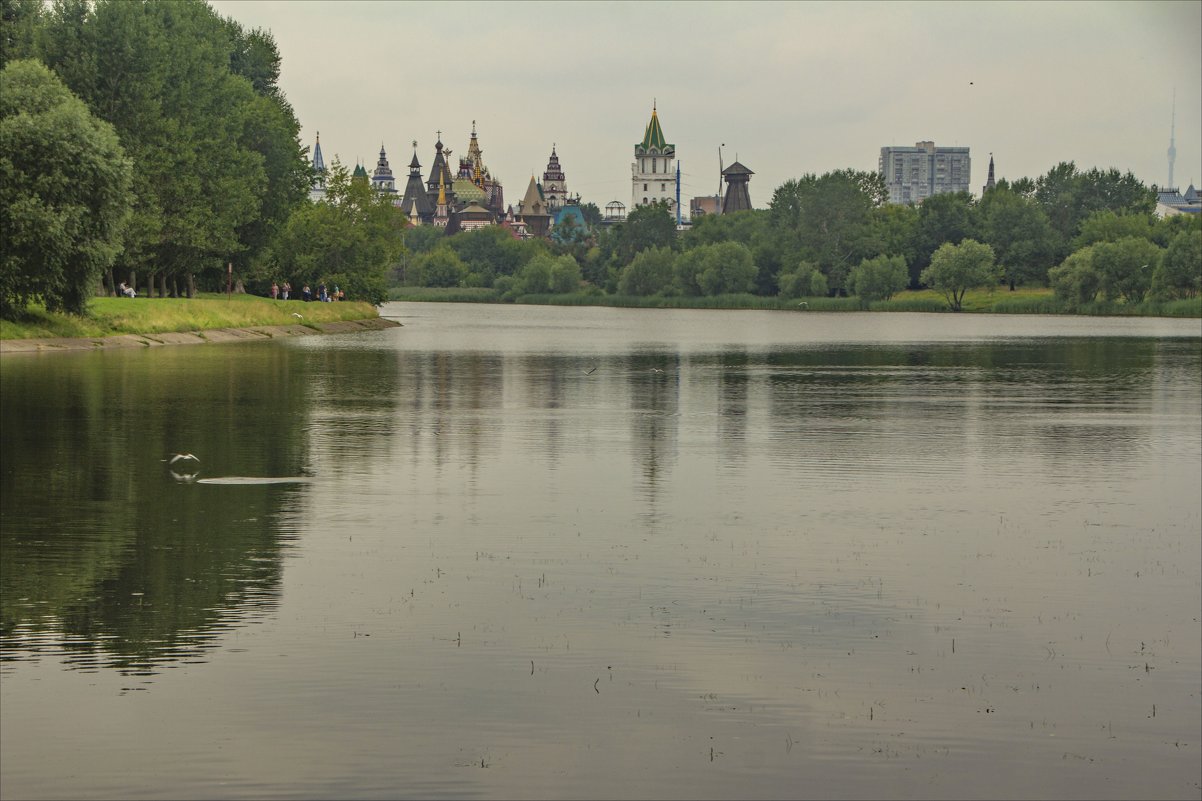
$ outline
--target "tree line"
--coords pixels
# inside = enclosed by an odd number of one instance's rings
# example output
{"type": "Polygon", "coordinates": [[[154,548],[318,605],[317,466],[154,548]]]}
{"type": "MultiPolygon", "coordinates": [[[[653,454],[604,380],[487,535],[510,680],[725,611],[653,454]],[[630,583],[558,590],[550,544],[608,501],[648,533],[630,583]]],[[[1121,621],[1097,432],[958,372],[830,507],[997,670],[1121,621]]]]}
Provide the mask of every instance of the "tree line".
{"type": "Polygon", "coordinates": [[[1081,169],[1066,161],[1036,179],[1002,180],[978,199],[966,192],[935,195],[918,206],[887,204],[887,192],[880,174],[846,169],[787,181],[775,190],[767,209],[696,218],[689,229],[678,233],[672,214],[661,204],[636,207],[622,223],[554,232],[549,243],[515,243],[504,232],[483,230],[445,238],[436,230],[406,232],[408,268],[394,273],[394,281],[408,285],[490,287],[501,290],[501,297],[578,291],[639,296],[708,296],[744,294],[791,299],[840,295],[857,296],[864,305],[889,298],[904,289],[936,288],[957,311],[967,289],[981,287],[1051,286],[1067,310],[1099,299],[1130,303],[1198,297],[1202,290],[1202,221],[1195,215],[1155,217],[1156,192],[1130,174],[1113,169],[1081,169]],[[546,277],[551,263],[557,264],[556,281],[546,277]]]}
{"type": "Polygon", "coordinates": [[[889,204],[881,175],[851,169],[804,175],[776,187],[766,209],[698,218],[682,233],[664,205],[637,206],[620,224],[604,225],[595,204],[584,205],[583,223],[566,216],[545,240],[518,240],[503,226],[455,234],[433,227],[411,227],[391,202],[334,160],[328,172],[325,202],[308,201],[311,172],[295,114],[278,86],[281,57],[271,34],[221,17],[202,0],[53,0],[0,0],[0,266],[0,315],[15,315],[35,301],[52,310],[80,313],[97,290],[111,293],[122,279],[146,293],[175,297],[225,289],[228,278],[264,295],[274,279],[340,285],[352,298],[382,303],[390,286],[487,287],[506,300],[534,294],[596,293],[647,296],[708,296],[743,294],[790,299],[836,295],[856,296],[866,305],[908,288],[938,288],[956,309],[967,285],[1050,286],[1069,309],[1101,299],[1118,302],[1198,297],[1202,290],[1202,222],[1194,215],[1156,219],[1154,191],[1128,173],[1060,163],[1036,179],[1003,180],[977,200],[967,192],[936,195],[915,206],[889,204]]]}
{"type": "Polygon", "coordinates": [[[161,296],[224,288],[230,263],[241,281],[261,270],[277,234],[307,195],[310,174],[295,115],[278,86],[281,58],[271,34],[219,16],[202,1],[58,0],[48,8],[39,0],[2,0],[0,135],[0,222],[3,226],[3,277],[0,281],[0,311],[11,315],[37,299],[52,310],[80,312],[101,281],[110,294],[120,279],[161,296]]]}

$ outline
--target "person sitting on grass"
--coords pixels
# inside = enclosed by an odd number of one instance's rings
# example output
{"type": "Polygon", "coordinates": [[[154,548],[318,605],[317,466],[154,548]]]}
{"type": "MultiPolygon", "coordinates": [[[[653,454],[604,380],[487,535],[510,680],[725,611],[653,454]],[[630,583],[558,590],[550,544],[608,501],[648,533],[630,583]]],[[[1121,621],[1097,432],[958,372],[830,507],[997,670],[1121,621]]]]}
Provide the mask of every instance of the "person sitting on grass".
{"type": "Polygon", "coordinates": [[[120,282],[119,289],[121,295],[127,297],[132,298],[136,298],[136,291],[124,282],[120,282]]]}

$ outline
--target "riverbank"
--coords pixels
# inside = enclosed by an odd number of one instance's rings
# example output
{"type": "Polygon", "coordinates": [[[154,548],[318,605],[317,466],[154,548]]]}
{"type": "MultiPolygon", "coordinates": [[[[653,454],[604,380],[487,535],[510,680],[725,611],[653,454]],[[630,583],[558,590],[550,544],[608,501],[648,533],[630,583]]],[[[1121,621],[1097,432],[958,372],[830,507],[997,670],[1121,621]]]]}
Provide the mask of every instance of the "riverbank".
{"type": "Polygon", "coordinates": [[[35,308],[18,321],[0,320],[0,354],[7,353],[76,350],[261,340],[285,337],[397,327],[399,323],[379,317],[377,308],[368,303],[348,302],[328,303],[274,300],[246,295],[230,297],[214,295],[187,299],[157,299],[94,298],[85,317],[49,313],[35,308]]]}
{"type": "MultiPolygon", "coordinates": [[[[511,299],[504,298],[498,290],[487,288],[393,287],[388,297],[393,301],[431,302],[502,303],[575,306],[603,306],[625,308],[726,309],[822,312],[907,312],[952,313],[945,298],[933,290],[902,291],[889,300],[870,302],[866,308],[858,297],[814,297],[791,299],[743,294],[698,297],[688,296],[632,296],[610,295],[595,291],[555,295],[526,295],[511,299]]],[[[963,299],[962,313],[1164,317],[1202,318],[1202,298],[1133,304],[1100,301],[1068,309],[1050,290],[1042,288],[1020,288],[1013,292],[998,287],[992,290],[970,290],[963,299]]]]}
{"type": "Polygon", "coordinates": [[[17,353],[54,352],[139,347],[151,347],[163,345],[208,344],[276,339],[287,337],[375,330],[402,326],[399,322],[377,317],[372,319],[338,321],[305,325],[262,326],[212,329],[184,332],[169,332],[154,334],[125,334],[102,337],[67,337],[14,339],[0,340],[0,355],[17,353]]]}

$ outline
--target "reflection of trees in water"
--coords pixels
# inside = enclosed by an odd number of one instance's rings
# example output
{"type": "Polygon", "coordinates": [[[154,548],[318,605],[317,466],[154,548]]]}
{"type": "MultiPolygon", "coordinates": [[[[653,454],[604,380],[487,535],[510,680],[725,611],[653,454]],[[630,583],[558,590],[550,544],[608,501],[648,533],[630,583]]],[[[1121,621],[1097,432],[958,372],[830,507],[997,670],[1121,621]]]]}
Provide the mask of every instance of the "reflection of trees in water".
{"type": "Polygon", "coordinates": [[[882,347],[854,346],[775,352],[768,356],[773,445],[779,460],[848,469],[856,461],[865,472],[895,460],[889,449],[904,444],[913,463],[937,471],[946,454],[965,452],[949,441],[975,432],[1000,451],[978,454],[977,458],[1006,458],[1006,451],[1039,453],[1054,461],[1077,462],[1102,452],[1120,454],[1139,447],[1147,433],[1107,419],[1109,414],[1147,413],[1157,384],[1158,350],[1166,345],[1150,339],[1059,339],[1014,342],[905,345],[882,347]]]}
{"type": "Polygon", "coordinates": [[[662,474],[673,466],[677,457],[679,422],[681,357],[676,353],[631,354],[625,365],[630,401],[632,451],[639,463],[644,489],[652,516],[657,512],[658,492],[662,474]]]}
{"type": "MultiPolygon", "coordinates": [[[[3,558],[0,562],[0,628],[5,660],[20,660],[44,649],[67,654],[69,663],[82,667],[109,666],[146,673],[173,661],[197,657],[227,627],[262,614],[277,602],[285,537],[278,529],[278,516],[297,504],[305,485],[209,485],[176,483],[162,460],[171,452],[190,451],[199,455],[201,475],[294,476],[304,472],[314,366],[304,350],[259,344],[62,356],[57,361],[6,360],[0,386],[4,467],[0,482],[3,558]]],[[[352,397],[363,390],[355,381],[389,380],[385,366],[369,359],[374,375],[363,375],[363,356],[317,373],[342,377],[341,387],[352,397]]]]}
{"type": "Polygon", "coordinates": [[[489,420],[502,412],[504,368],[502,357],[496,354],[472,352],[414,352],[396,352],[396,388],[390,413],[396,421],[397,439],[387,441],[388,446],[399,448],[408,459],[417,459],[420,450],[428,448],[435,467],[442,467],[452,458],[461,460],[475,470],[485,456],[499,447],[500,426],[489,420]]]}
{"type": "Polygon", "coordinates": [[[745,350],[723,352],[720,356],[718,385],[718,436],[724,464],[731,465],[742,465],[746,459],[746,431],[747,427],[749,371],[752,365],[752,359],[745,350]]]}

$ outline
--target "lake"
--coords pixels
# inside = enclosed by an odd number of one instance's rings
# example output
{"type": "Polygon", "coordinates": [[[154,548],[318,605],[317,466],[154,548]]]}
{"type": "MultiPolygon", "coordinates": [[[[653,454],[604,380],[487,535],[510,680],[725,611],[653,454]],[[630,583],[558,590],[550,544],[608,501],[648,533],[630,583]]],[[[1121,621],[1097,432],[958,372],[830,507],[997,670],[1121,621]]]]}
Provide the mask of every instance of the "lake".
{"type": "Polygon", "coordinates": [[[257,343],[4,356],[0,368],[0,793],[5,798],[1202,798],[1202,322],[1191,320],[1018,316],[659,310],[391,303],[381,309],[403,328],[257,343]]]}

